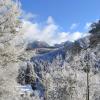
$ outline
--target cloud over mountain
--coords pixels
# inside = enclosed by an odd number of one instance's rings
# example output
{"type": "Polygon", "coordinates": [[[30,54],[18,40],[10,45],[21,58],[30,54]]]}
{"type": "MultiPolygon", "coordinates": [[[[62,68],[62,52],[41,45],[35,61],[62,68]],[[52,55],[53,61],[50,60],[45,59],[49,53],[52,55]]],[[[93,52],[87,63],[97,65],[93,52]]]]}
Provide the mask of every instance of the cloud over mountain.
{"type": "Polygon", "coordinates": [[[78,32],[72,32],[74,33],[68,32],[66,30],[66,32],[59,30],[61,29],[59,25],[57,25],[52,17],[53,16],[49,16],[45,22],[46,23],[42,25],[42,24],[35,22],[34,23],[28,20],[24,19],[22,20],[23,24],[22,28],[24,35],[24,39],[28,41],[33,41],[35,40],[44,41],[50,44],[51,45],[55,44],[56,43],[60,43],[68,40],[69,41],[73,41],[85,36],[87,34],[82,33],[77,31],[78,32]]]}

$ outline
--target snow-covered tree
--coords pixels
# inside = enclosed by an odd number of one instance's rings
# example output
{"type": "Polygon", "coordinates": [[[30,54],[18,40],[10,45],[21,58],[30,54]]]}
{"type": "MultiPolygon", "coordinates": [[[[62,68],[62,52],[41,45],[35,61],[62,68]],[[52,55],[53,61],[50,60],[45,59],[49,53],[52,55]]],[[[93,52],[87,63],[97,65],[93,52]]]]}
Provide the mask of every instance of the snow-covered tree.
{"type": "Polygon", "coordinates": [[[13,0],[0,0],[0,34],[2,34],[7,32],[8,34],[8,32],[10,33],[14,33],[18,30],[16,29],[19,28],[19,22],[18,18],[20,14],[20,8],[19,3],[17,0],[16,2],[13,0]]]}
{"type": "Polygon", "coordinates": [[[91,24],[91,30],[90,28],[89,33],[94,34],[92,35],[100,34],[100,20],[98,20],[98,21],[91,24]]]}
{"type": "Polygon", "coordinates": [[[23,48],[22,43],[21,41],[20,46],[19,43],[21,40],[22,42],[22,40],[20,36],[19,31],[18,31],[20,27],[20,23],[19,19],[20,13],[20,3],[18,1],[12,0],[0,0],[0,100],[12,100],[17,99],[15,100],[20,100],[19,97],[17,85],[18,85],[16,81],[17,73],[17,72],[19,68],[19,64],[20,60],[18,58],[23,50],[22,50],[23,48]]]}

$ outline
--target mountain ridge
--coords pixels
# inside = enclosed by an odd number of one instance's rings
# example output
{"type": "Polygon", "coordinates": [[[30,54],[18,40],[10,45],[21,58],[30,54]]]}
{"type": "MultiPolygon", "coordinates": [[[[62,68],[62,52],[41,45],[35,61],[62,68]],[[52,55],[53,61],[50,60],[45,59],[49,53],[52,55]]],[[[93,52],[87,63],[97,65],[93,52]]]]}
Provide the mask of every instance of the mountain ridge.
{"type": "Polygon", "coordinates": [[[100,95],[97,95],[98,94],[100,93],[99,87],[100,83],[99,77],[100,73],[100,52],[99,54],[100,46],[100,35],[96,34],[98,35],[91,35],[84,38],[78,40],[73,43],[70,44],[72,45],[65,45],[60,48],[57,49],[44,54],[33,56],[30,60],[31,65],[31,69],[30,70],[34,71],[34,72],[37,77],[34,77],[37,79],[31,82],[28,83],[31,84],[35,83],[35,85],[39,88],[36,90],[41,91],[39,92],[44,94],[41,96],[45,97],[46,94],[48,99],[49,100],[67,100],[65,99],[71,100],[71,98],[72,98],[69,92],[72,92],[73,92],[73,96],[76,96],[72,100],[77,100],[77,98],[83,100],[81,99],[85,99],[84,95],[86,92],[86,71],[85,73],[86,64],[87,60],[86,59],[87,55],[89,55],[89,61],[88,61],[90,68],[90,73],[89,71],[90,76],[93,75],[93,78],[90,82],[92,85],[95,84],[95,88],[94,88],[91,90],[93,94],[91,94],[91,100],[95,100],[93,98],[96,100],[99,100],[100,96],[100,95]],[[70,91],[70,86],[71,84],[71,87],[75,87],[75,91],[71,88],[72,90],[70,91]],[[78,97],[75,92],[76,90],[79,95],[80,91],[81,93],[78,97]],[[65,93],[62,95],[61,89],[65,93]],[[96,81],[91,81],[93,80],[95,80],[95,78],[99,80],[96,81]],[[72,82],[76,81],[74,82],[76,83],[70,83],[70,79],[72,82]],[[39,83],[43,85],[39,85],[36,83],[39,83]],[[49,95],[47,94],[46,93],[46,92],[50,93],[49,95]],[[66,87],[66,90],[63,89],[66,87]],[[69,95],[67,94],[68,92],[69,94],[69,95]],[[79,86],[82,85],[81,87],[79,86]],[[43,79],[43,83],[42,81],[43,79]],[[60,92],[59,90],[60,88],[60,92]],[[97,96],[95,96],[96,94],[97,96]],[[47,81],[49,82],[46,82],[47,81]],[[52,96],[53,95],[55,96],[52,96]]]}

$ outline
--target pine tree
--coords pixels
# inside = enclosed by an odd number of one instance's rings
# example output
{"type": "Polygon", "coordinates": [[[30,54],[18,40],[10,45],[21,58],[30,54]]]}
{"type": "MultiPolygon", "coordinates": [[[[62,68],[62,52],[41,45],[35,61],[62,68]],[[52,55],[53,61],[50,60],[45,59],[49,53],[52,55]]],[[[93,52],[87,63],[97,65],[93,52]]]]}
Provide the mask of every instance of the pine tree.
{"type": "Polygon", "coordinates": [[[91,24],[91,28],[89,32],[89,33],[94,34],[100,34],[100,20],[98,20],[98,21],[91,24]]]}

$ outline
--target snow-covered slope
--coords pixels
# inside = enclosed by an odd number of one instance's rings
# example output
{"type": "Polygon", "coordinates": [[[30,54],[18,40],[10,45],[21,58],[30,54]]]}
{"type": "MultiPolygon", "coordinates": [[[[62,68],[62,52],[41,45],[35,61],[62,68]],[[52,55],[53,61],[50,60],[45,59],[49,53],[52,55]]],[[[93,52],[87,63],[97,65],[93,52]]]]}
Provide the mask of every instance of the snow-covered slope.
{"type": "MultiPolygon", "coordinates": [[[[61,46],[61,47],[48,53],[43,54],[39,55],[33,56],[30,61],[31,66],[30,69],[30,73],[32,73],[31,71],[34,71],[34,79],[31,83],[31,81],[28,83],[33,84],[34,82],[34,86],[36,85],[39,91],[40,93],[42,88],[43,91],[41,92],[45,95],[41,95],[48,100],[84,100],[86,99],[87,81],[86,67],[88,63],[88,65],[90,70],[89,73],[89,84],[90,100],[100,100],[100,35],[92,35],[87,37],[86,37],[76,41],[73,43],[71,43],[68,45],[61,46]],[[38,83],[40,84],[42,85],[38,85],[38,83]]],[[[30,74],[29,79],[31,76],[30,74]]]]}
{"type": "Polygon", "coordinates": [[[46,48],[50,46],[45,42],[41,41],[35,41],[33,42],[28,44],[27,46],[27,50],[38,48],[46,48]]]}

